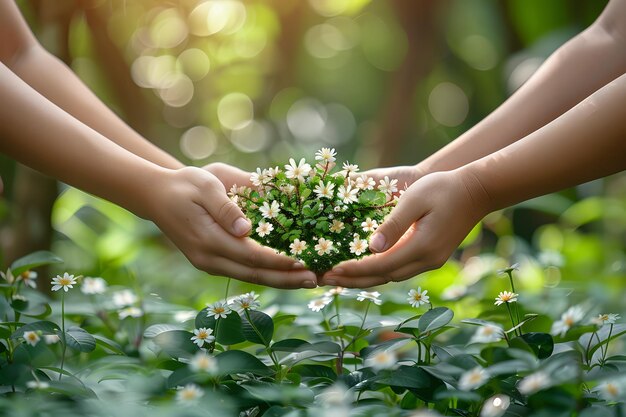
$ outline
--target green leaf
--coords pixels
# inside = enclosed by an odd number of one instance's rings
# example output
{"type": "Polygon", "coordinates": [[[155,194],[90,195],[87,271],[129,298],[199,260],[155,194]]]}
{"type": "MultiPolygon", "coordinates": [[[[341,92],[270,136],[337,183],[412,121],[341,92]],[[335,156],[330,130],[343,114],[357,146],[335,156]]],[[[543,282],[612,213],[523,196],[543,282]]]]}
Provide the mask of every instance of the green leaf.
{"type": "Polygon", "coordinates": [[[242,329],[244,337],[251,342],[266,345],[264,346],[269,346],[274,332],[274,324],[270,316],[262,312],[255,310],[247,310],[247,316],[242,316],[242,329]]]}
{"type": "Polygon", "coordinates": [[[379,380],[378,382],[392,386],[398,386],[396,387],[421,389],[430,387],[432,377],[420,368],[402,365],[395,370],[384,372],[387,376],[379,380]]]}
{"type": "MultiPolygon", "coordinates": [[[[144,332],[144,338],[153,338],[162,333],[167,331],[178,330],[183,330],[180,325],[172,324],[155,324],[148,327],[144,332]]],[[[204,325],[200,327],[205,327],[204,325]]]]}
{"type": "Polygon", "coordinates": [[[520,321],[520,323],[506,331],[507,334],[509,334],[522,327],[522,326],[538,317],[538,314],[526,314],[524,320],[520,321]]]}
{"type": "Polygon", "coordinates": [[[552,354],[554,347],[554,341],[551,335],[546,333],[537,333],[533,332],[531,333],[527,333],[515,338],[510,341],[510,347],[518,348],[524,350],[528,350],[530,347],[530,352],[534,353],[539,359],[543,359],[547,358],[552,354]]]}
{"type": "Polygon", "coordinates": [[[80,327],[72,326],[65,333],[65,339],[68,347],[81,352],[90,352],[94,350],[96,346],[96,341],[94,337],[89,333],[80,327]]]}
{"type": "Polygon", "coordinates": [[[300,352],[304,350],[308,350],[312,347],[311,343],[304,340],[298,339],[285,339],[275,343],[271,345],[271,350],[277,352],[300,352]]]}
{"type": "Polygon", "coordinates": [[[448,308],[444,307],[437,307],[430,310],[423,314],[418,321],[418,327],[421,333],[435,330],[440,328],[448,324],[452,319],[454,315],[453,311],[448,308]]]}
{"type": "Polygon", "coordinates": [[[240,343],[246,340],[242,331],[242,321],[240,316],[236,312],[232,312],[224,318],[219,318],[219,326],[217,326],[217,332],[215,335],[216,321],[213,316],[207,317],[207,309],[205,308],[196,316],[195,323],[195,327],[198,328],[204,327],[213,329],[217,342],[223,345],[231,345],[240,343]]]}
{"type": "Polygon", "coordinates": [[[386,197],[385,193],[379,191],[373,190],[368,190],[362,192],[359,197],[359,203],[368,206],[378,206],[386,204],[386,197]]]}
{"type": "Polygon", "coordinates": [[[123,348],[116,342],[98,334],[94,334],[93,337],[95,338],[96,344],[116,354],[121,355],[125,355],[123,348]]]}
{"type": "Polygon", "coordinates": [[[21,327],[17,330],[11,335],[11,339],[15,339],[23,337],[24,333],[28,331],[32,331],[39,332],[43,335],[56,335],[60,329],[58,325],[52,322],[48,321],[39,321],[27,324],[21,327]]]}
{"type": "Polygon", "coordinates": [[[589,349],[586,353],[586,357],[589,361],[593,357],[594,353],[602,346],[606,344],[610,341],[626,333],[626,324],[615,324],[613,325],[605,325],[597,331],[596,336],[592,333],[585,334],[580,337],[578,341],[585,349],[589,346],[591,337],[591,344],[589,349]],[[597,342],[599,338],[600,342],[597,342]]]}
{"type": "Polygon", "coordinates": [[[16,276],[28,270],[44,265],[63,263],[63,260],[56,255],[48,251],[37,251],[21,258],[20,258],[13,262],[10,268],[13,274],[16,276]]]}
{"type": "Polygon", "coordinates": [[[198,351],[198,347],[191,341],[192,333],[184,330],[173,330],[169,331],[163,332],[153,338],[153,340],[165,353],[174,358],[187,357],[198,351]]]}
{"type": "Polygon", "coordinates": [[[254,356],[246,352],[237,350],[232,350],[230,351],[226,351],[215,356],[218,366],[218,373],[221,375],[225,375],[250,372],[251,373],[259,375],[269,375],[273,371],[254,356]]]}

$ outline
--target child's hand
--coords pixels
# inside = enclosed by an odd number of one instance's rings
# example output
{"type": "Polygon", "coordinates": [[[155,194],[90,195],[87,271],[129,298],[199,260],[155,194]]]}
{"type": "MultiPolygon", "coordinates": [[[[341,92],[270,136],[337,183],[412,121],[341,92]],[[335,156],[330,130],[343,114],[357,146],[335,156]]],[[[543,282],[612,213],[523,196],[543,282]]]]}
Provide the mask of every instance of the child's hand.
{"type": "Polygon", "coordinates": [[[212,274],[227,276],[257,284],[261,284],[279,288],[316,287],[316,277],[312,272],[304,270],[301,265],[288,257],[276,254],[273,250],[263,247],[245,236],[250,232],[250,223],[236,205],[227,197],[224,187],[217,177],[200,168],[187,167],[178,170],[166,171],[164,178],[155,189],[148,213],[151,218],[185,255],[195,267],[212,274]]]}
{"type": "Polygon", "coordinates": [[[377,254],[355,261],[349,261],[339,265],[324,276],[319,284],[365,288],[393,281],[405,280],[423,272],[442,266],[472,228],[488,211],[487,197],[480,185],[472,176],[464,177],[457,170],[428,174],[412,184],[400,198],[398,204],[370,240],[370,249],[377,254]]]}
{"type": "Polygon", "coordinates": [[[373,178],[376,184],[385,177],[396,179],[399,181],[397,185],[399,190],[403,190],[411,185],[420,178],[425,175],[420,169],[415,166],[397,166],[395,167],[379,168],[361,172],[351,175],[354,177],[358,177],[361,175],[366,175],[373,178]]]}
{"type": "Polygon", "coordinates": [[[251,173],[221,162],[208,164],[202,168],[218,178],[224,186],[227,191],[235,184],[239,186],[251,186],[250,177],[251,173]]]}

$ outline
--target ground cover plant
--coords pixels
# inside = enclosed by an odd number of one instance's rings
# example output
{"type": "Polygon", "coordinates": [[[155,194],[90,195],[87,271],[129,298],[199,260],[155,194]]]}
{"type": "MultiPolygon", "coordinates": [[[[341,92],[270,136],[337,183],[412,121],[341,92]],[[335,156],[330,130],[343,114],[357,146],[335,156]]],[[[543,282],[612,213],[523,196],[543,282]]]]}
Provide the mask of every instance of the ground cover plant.
{"type": "Polygon", "coordinates": [[[6,415],[64,415],[273,416],[428,416],[449,415],[472,416],[598,416],[621,415],[626,391],[626,357],[617,350],[626,327],[619,315],[580,304],[570,305],[555,316],[534,312],[535,300],[516,288],[517,266],[489,273],[473,284],[474,289],[494,279],[501,290],[478,302],[484,307],[480,317],[455,317],[454,310],[438,303],[468,297],[473,289],[453,287],[439,297],[418,286],[403,294],[335,288],[315,290],[307,306],[286,303],[254,293],[230,294],[229,285],[201,310],[187,310],[150,295],[141,295],[129,288],[109,287],[104,279],[62,273],[49,280],[30,272],[34,267],[63,261],[50,252],[38,252],[17,261],[3,272],[0,333],[0,412],[6,415]],[[34,290],[36,286],[50,285],[59,297],[54,302],[34,290]]]}

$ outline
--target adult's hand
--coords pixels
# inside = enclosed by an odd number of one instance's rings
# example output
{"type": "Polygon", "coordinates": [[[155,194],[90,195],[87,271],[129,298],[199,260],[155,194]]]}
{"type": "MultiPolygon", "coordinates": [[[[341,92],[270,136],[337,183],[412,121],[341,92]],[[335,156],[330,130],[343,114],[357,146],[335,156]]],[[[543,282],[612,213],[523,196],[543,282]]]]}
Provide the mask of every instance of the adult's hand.
{"type": "Polygon", "coordinates": [[[224,186],[217,177],[200,168],[187,167],[176,170],[167,170],[154,193],[154,199],[150,203],[151,208],[148,215],[186,256],[195,267],[215,275],[222,275],[253,283],[280,288],[314,288],[316,284],[316,276],[289,257],[277,254],[272,250],[244,237],[250,232],[250,223],[236,205],[227,197],[224,186]]]}
{"type": "Polygon", "coordinates": [[[481,186],[473,177],[460,175],[458,170],[428,174],[414,182],[399,199],[398,204],[370,240],[370,248],[375,254],[356,261],[349,261],[339,265],[324,275],[319,284],[364,288],[382,284],[392,281],[402,281],[429,270],[441,267],[473,227],[487,212],[488,198],[481,186]]]}

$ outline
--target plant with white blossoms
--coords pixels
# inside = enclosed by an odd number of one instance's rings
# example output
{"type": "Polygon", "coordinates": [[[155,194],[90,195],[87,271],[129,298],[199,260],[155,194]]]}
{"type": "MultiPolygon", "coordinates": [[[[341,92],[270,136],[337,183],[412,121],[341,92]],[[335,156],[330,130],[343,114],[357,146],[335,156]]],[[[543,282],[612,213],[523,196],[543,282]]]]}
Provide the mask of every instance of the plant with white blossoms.
{"type": "Polygon", "coordinates": [[[561,316],[560,320],[554,322],[551,329],[551,334],[556,335],[564,336],[572,327],[580,322],[583,318],[585,314],[581,307],[577,306],[572,306],[565,312],[561,316]]]}
{"type": "Polygon", "coordinates": [[[62,276],[58,275],[54,277],[51,283],[52,285],[52,291],[64,290],[66,292],[74,286],[77,282],[77,278],[65,272],[62,276]]]}
{"type": "Polygon", "coordinates": [[[215,338],[212,334],[214,329],[206,328],[199,328],[193,330],[194,337],[193,335],[190,340],[199,347],[203,347],[206,342],[208,344],[214,342],[215,338]]]}
{"type": "Polygon", "coordinates": [[[478,366],[462,374],[459,380],[458,388],[463,391],[470,391],[480,387],[486,383],[489,379],[489,375],[486,370],[479,366],[478,366]]]}
{"type": "Polygon", "coordinates": [[[550,378],[544,371],[539,371],[525,377],[518,382],[517,388],[520,393],[524,395],[530,395],[549,387],[552,383],[550,378]]]}
{"type": "Polygon", "coordinates": [[[422,290],[419,286],[417,290],[412,289],[408,292],[408,296],[407,300],[409,304],[413,307],[417,308],[421,306],[421,305],[430,304],[430,298],[427,294],[428,290],[422,290]]]}
{"type": "Polygon", "coordinates": [[[238,204],[253,224],[252,239],[302,261],[308,268],[317,273],[323,273],[342,261],[360,258],[369,254],[369,238],[395,204],[395,197],[398,192],[397,180],[386,177],[377,184],[374,179],[364,174],[356,176],[359,166],[345,162],[340,172],[332,173],[336,161],[336,150],[331,148],[323,148],[315,154],[316,165],[312,166],[303,158],[297,162],[292,157],[283,168],[257,169],[250,177],[253,188],[234,185],[229,192],[231,199],[238,204]]]}
{"type": "Polygon", "coordinates": [[[102,294],[106,291],[107,285],[106,281],[99,277],[84,277],[81,287],[81,291],[85,294],[90,295],[102,294]]]}

